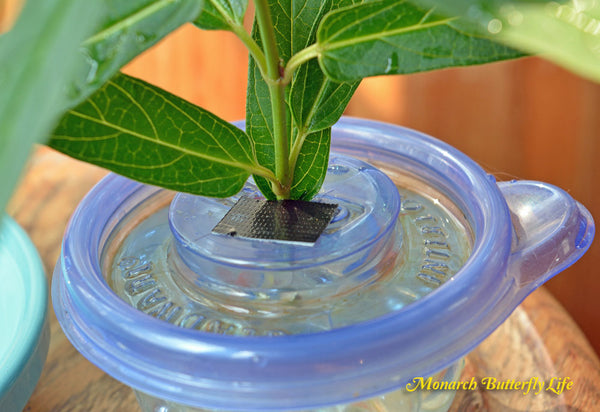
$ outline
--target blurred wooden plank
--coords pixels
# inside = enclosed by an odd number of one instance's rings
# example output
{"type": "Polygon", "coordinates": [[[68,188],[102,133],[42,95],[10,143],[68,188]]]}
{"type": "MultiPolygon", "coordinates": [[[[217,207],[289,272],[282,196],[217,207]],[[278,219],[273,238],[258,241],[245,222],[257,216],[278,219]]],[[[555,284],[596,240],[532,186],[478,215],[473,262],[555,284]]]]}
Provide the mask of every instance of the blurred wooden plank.
{"type": "Polygon", "coordinates": [[[407,95],[407,76],[379,76],[365,79],[361,83],[350,102],[346,111],[346,115],[371,119],[375,119],[389,123],[399,124],[407,109],[406,106],[412,104],[411,100],[398,97],[407,95]]]}
{"type": "Polygon", "coordinates": [[[11,28],[23,4],[23,0],[0,0],[0,33],[7,31],[11,28]]]}
{"type": "Polygon", "coordinates": [[[201,30],[188,23],[173,33],[160,43],[137,58],[125,68],[124,72],[151,82],[230,121],[245,119],[246,73],[248,58],[245,48],[237,38],[229,32],[201,30]]]}
{"type": "Polygon", "coordinates": [[[424,132],[447,142],[470,156],[490,172],[501,178],[510,178],[521,173],[522,153],[514,148],[519,138],[515,120],[520,117],[518,89],[512,81],[518,62],[504,62],[485,66],[452,69],[416,74],[407,76],[406,94],[402,98],[406,100],[404,113],[397,119],[398,123],[424,132]]]}

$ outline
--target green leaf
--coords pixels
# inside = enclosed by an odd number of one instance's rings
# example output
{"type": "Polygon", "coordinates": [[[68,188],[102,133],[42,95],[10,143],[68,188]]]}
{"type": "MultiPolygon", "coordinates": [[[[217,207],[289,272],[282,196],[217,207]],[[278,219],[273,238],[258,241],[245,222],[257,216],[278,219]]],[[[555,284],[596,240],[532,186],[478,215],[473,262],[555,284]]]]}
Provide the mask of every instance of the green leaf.
{"type": "Polygon", "coordinates": [[[81,60],[77,74],[69,91],[69,108],[81,102],[118,72],[118,70],[142,52],[156,43],[181,25],[194,19],[199,13],[204,0],[187,0],[183,2],[179,0],[94,0],[102,5],[102,19],[94,34],[83,42],[81,60]]]}
{"type": "Polygon", "coordinates": [[[374,75],[412,73],[454,66],[461,66],[478,64],[522,56],[521,53],[493,42],[484,36],[467,32],[454,17],[446,17],[435,13],[433,9],[418,8],[407,1],[389,0],[382,0],[340,9],[329,14],[323,19],[317,34],[319,61],[325,73],[330,77],[339,81],[351,81],[374,75]]]}
{"type": "MultiPolygon", "coordinates": [[[[288,107],[288,120],[291,146],[299,146],[292,150],[291,164],[295,163],[291,197],[296,198],[309,199],[318,192],[326,173],[330,142],[330,131],[326,130],[334,124],[342,114],[359,82],[348,84],[340,84],[327,79],[316,62],[308,62],[299,67],[286,96],[288,107]]],[[[315,42],[318,24],[326,13],[337,8],[357,3],[357,0],[329,0],[325,1],[295,0],[290,2],[270,1],[270,7],[280,56],[285,63],[295,54],[315,42]]],[[[257,152],[260,163],[275,171],[274,145],[271,104],[269,98],[269,90],[253,60],[250,60],[246,126],[248,132],[257,143],[257,152]]],[[[265,196],[270,199],[275,198],[268,181],[255,176],[255,181],[265,196]]],[[[254,37],[260,42],[255,30],[254,37]]]]}
{"type": "Polygon", "coordinates": [[[17,22],[11,31],[0,36],[0,152],[0,173],[2,177],[0,188],[0,208],[3,209],[13,189],[33,144],[46,139],[61,112],[60,108],[66,104],[63,93],[69,78],[74,72],[79,44],[91,31],[97,20],[99,11],[96,2],[83,2],[79,0],[29,0],[25,4],[17,22]]]}
{"type": "MultiPolygon", "coordinates": [[[[249,59],[248,82],[246,108],[246,131],[255,144],[257,160],[263,166],[274,172],[275,164],[273,126],[270,97],[268,87],[264,81],[260,72],[253,59],[249,59]]],[[[265,197],[270,200],[275,200],[277,197],[273,192],[269,181],[259,176],[254,175],[253,177],[258,187],[265,197]]]]}
{"type": "Polygon", "coordinates": [[[244,132],[225,121],[206,111],[143,81],[120,74],[108,82],[86,101],[71,111],[61,120],[50,142],[50,146],[76,158],[104,167],[133,179],[174,190],[215,197],[226,197],[237,193],[242,187],[250,173],[268,175],[267,171],[256,163],[252,141],[244,132]]]}
{"type": "Polygon", "coordinates": [[[331,127],[317,132],[309,134],[304,141],[301,151],[298,156],[294,171],[294,182],[291,189],[291,198],[305,200],[309,200],[317,194],[324,181],[328,165],[331,133],[331,127]]]}
{"type": "Polygon", "coordinates": [[[422,0],[418,3],[438,6],[441,12],[462,16],[471,22],[482,33],[493,35],[494,39],[529,52],[538,54],[572,71],[600,83],[600,2],[593,0],[562,1],[484,0],[422,0]]]}
{"type": "MultiPolygon", "coordinates": [[[[340,118],[361,80],[348,83],[336,82],[326,76],[316,61],[312,60],[300,66],[292,84],[290,102],[296,126],[300,131],[313,132],[330,127],[340,118]]],[[[327,13],[333,10],[357,4],[367,3],[370,1],[350,0],[337,0],[323,3],[320,15],[320,19],[327,13]]],[[[305,47],[316,42],[317,30],[319,26],[320,20],[314,22],[310,35],[306,42],[305,47]]]]}
{"type": "Polygon", "coordinates": [[[314,132],[330,127],[338,121],[361,81],[346,83],[334,82],[325,76],[316,60],[312,60],[300,66],[292,84],[290,98],[290,106],[293,114],[296,127],[301,131],[308,132],[314,132]]]}
{"type": "Polygon", "coordinates": [[[200,14],[194,22],[194,24],[203,29],[208,30],[231,30],[233,25],[243,25],[243,20],[248,4],[248,0],[205,0],[205,4],[200,14]]]}

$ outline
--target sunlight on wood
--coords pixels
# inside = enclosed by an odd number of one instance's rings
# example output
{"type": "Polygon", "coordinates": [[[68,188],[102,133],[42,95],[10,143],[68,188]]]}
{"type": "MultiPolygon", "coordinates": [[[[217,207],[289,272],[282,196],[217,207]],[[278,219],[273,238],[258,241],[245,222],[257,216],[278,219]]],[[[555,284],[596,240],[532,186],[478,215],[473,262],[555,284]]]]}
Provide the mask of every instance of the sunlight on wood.
{"type": "Polygon", "coordinates": [[[11,28],[15,21],[23,4],[23,0],[0,0],[0,33],[6,32],[11,28]]]}
{"type": "Polygon", "coordinates": [[[362,81],[347,109],[347,115],[368,118],[393,123],[403,123],[405,116],[405,101],[407,80],[407,76],[380,76],[376,77],[368,78],[362,81]]]}

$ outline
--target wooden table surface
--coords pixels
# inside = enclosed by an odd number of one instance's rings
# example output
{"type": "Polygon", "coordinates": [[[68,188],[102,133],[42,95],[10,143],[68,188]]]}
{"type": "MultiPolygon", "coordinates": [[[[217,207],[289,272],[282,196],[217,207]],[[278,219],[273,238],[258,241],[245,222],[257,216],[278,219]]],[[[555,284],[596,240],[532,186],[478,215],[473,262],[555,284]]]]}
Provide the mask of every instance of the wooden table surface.
{"type": "MultiPolygon", "coordinates": [[[[525,381],[535,376],[548,382],[553,378],[568,378],[573,382],[572,389],[558,395],[545,391],[537,395],[532,394],[524,395],[519,391],[485,391],[480,387],[475,391],[458,391],[451,411],[503,411],[507,410],[528,411],[589,411],[600,410],[600,362],[584,336],[566,312],[548,292],[541,288],[528,297],[503,325],[467,357],[462,379],[492,377],[500,381],[512,379],[525,381]]],[[[72,160],[47,148],[38,148],[19,187],[8,208],[9,212],[28,233],[39,251],[50,280],[60,250],[60,244],[67,221],[81,198],[106,172],[98,168],[72,160]]],[[[50,314],[51,340],[47,361],[39,382],[25,410],[31,411],[139,411],[132,389],[111,378],[80,355],[64,336],[51,307],[50,314]]]]}

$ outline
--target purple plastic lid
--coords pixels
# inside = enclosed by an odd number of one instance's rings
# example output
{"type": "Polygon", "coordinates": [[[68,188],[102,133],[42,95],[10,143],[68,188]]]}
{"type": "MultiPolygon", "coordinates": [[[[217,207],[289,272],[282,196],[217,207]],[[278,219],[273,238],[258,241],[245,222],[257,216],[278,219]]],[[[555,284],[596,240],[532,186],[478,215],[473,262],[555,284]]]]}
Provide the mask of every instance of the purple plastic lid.
{"type": "Polygon", "coordinates": [[[350,402],[399,388],[414,377],[430,375],[450,365],[471,350],[497,327],[531,291],[578,259],[589,248],[594,232],[594,224],[589,212],[562,190],[543,183],[518,181],[499,184],[470,159],[455,149],[431,137],[400,127],[356,119],[343,119],[333,128],[332,151],[360,158],[372,163],[400,165],[407,173],[417,176],[449,198],[464,215],[472,230],[474,241],[472,253],[460,271],[435,291],[398,311],[369,321],[320,333],[270,337],[235,337],[184,329],[145,315],[122,301],[108,286],[101,271],[100,256],[112,229],[128,214],[123,205],[156,195],[158,189],[142,185],[114,175],[106,177],[84,199],[69,224],[53,280],[53,301],[58,319],[69,339],[82,354],[113,377],[143,392],[188,405],[208,408],[257,411],[308,408],[350,402]]]}

